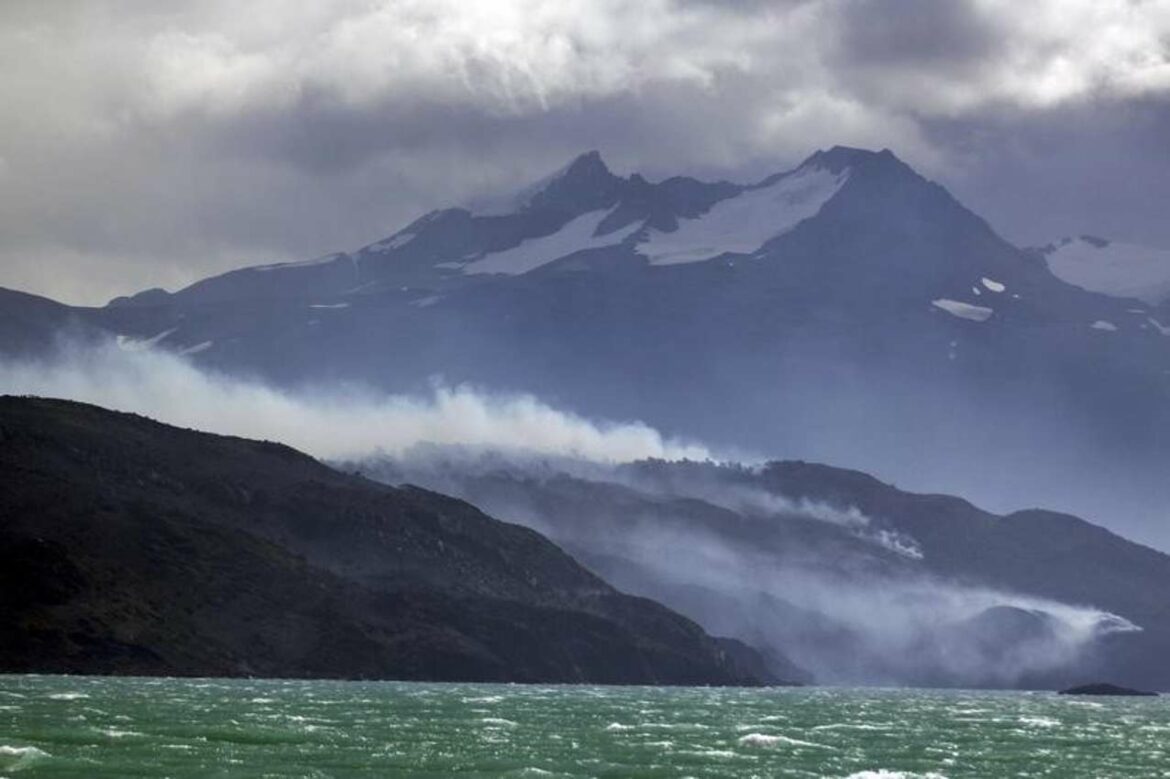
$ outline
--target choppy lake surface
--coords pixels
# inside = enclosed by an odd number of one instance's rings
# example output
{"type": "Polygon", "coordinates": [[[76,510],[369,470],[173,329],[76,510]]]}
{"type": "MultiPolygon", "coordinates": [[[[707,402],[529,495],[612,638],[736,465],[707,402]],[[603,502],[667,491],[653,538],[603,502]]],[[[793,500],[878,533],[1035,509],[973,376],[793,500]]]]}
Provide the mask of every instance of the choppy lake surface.
{"type": "Polygon", "coordinates": [[[1170,777],[1170,702],[1166,699],[1073,699],[1042,693],[804,689],[631,688],[338,682],[195,680],[31,676],[0,676],[0,777],[198,777],[221,776],[294,777],[421,776],[700,777],[761,776],[884,778],[909,777],[1170,777]]]}

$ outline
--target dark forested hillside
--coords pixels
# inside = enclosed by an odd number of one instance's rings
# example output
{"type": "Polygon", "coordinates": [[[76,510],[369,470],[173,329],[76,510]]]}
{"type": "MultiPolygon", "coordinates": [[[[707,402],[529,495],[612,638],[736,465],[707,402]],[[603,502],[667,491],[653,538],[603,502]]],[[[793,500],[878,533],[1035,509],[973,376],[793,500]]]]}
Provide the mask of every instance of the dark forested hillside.
{"type": "Polygon", "coordinates": [[[333,470],[282,445],[183,431],[139,417],[63,401],[3,396],[0,409],[0,670],[140,674],[304,676],[458,680],[710,684],[758,683],[752,650],[713,639],[692,622],[649,600],[620,594],[534,531],[492,519],[464,502],[415,488],[394,489],[333,470]]]}

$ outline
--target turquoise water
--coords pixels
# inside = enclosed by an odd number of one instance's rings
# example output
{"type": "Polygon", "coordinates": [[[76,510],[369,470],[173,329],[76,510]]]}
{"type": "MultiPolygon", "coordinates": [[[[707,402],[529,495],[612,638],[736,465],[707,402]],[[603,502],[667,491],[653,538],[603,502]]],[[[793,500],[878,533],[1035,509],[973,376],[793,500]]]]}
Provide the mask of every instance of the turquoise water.
{"type": "Polygon", "coordinates": [[[0,676],[0,777],[322,777],[391,776],[728,777],[1035,777],[1170,777],[1170,703],[1165,699],[1071,699],[1044,693],[806,689],[635,688],[332,682],[141,679],[43,676],[0,676]]]}

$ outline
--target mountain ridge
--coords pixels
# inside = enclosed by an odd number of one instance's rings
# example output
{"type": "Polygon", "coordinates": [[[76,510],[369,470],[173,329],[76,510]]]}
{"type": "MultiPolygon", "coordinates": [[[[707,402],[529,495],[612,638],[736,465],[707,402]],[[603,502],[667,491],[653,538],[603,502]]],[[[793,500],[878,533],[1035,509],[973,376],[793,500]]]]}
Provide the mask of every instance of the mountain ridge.
{"type": "Polygon", "coordinates": [[[59,312],[122,341],[187,355],[196,365],[230,374],[242,373],[278,387],[299,387],[325,376],[395,394],[428,393],[436,377],[505,394],[528,394],[586,418],[644,421],[667,436],[702,441],[711,448],[838,463],[997,502],[1054,505],[1101,517],[1128,533],[1156,534],[1156,504],[1170,493],[1157,471],[1170,463],[1170,411],[1164,402],[1170,359],[1170,316],[1151,306],[1088,291],[1054,277],[1041,257],[1013,246],[941,186],[922,177],[893,154],[835,147],[810,155],[799,167],[744,185],[671,177],[655,183],[608,173],[603,160],[581,159],[586,182],[601,177],[600,199],[483,218],[463,208],[436,211],[365,249],[296,265],[264,266],[207,279],[176,295],[149,294],[135,305],[59,312]],[[629,193],[620,203],[609,187],[616,181],[629,193]]]}
{"type": "Polygon", "coordinates": [[[371,458],[360,466],[378,479],[426,484],[537,527],[624,589],[658,599],[711,629],[781,653],[825,683],[1056,688],[1098,675],[1165,690],[1170,683],[1162,658],[1170,645],[1170,611],[1161,595],[1170,584],[1170,557],[1070,514],[1034,509],[997,515],[953,495],[906,492],[863,472],[801,461],[774,462],[754,467],[695,462],[646,461],[609,468],[568,463],[475,459],[474,453],[438,449],[397,458],[371,458]]]}
{"type": "MultiPolygon", "coordinates": [[[[243,267],[196,282],[168,295],[199,297],[226,279],[237,280],[241,274],[283,272],[303,274],[326,289],[341,291],[377,281],[377,265],[386,262],[384,255],[398,256],[406,245],[425,232],[429,234],[459,230],[477,222],[498,224],[503,220],[536,215],[537,225],[524,228],[487,229],[485,253],[513,248],[523,242],[553,234],[573,218],[600,209],[612,209],[596,227],[596,237],[603,237],[636,223],[642,223],[635,235],[651,228],[667,233],[677,231],[679,220],[701,218],[712,206],[747,192],[766,188],[785,178],[809,169],[823,168],[839,175],[852,165],[893,162],[910,170],[887,149],[878,152],[839,146],[813,153],[795,168],[770,174],[755,183],[706,182],[685,176],[673,176],[658,182],[650,182],[636,172],[624,178],[612,173],[596,149],[580,154],[558,171],[522,189],[520,195],[504,199],[512,210],[504,211],[489,206],[482,214],[473,207],[443,208],[426,213],[398,231],[354,251],[331,254],[315,260],[243,267]],[[363,276],[362,267],[372,267],[372,277],[363,276]]],[[[432,263],[459,259],[460,249],[440,246],[433,249],[432,263]]],[[[137,295],[117,299],[121,305],[134,302],[161,303],[161,299],[154,292],[148,301],[136,301],[137,295]]],[[[271,290],[271,278],[251,286],[271,290]]]]}

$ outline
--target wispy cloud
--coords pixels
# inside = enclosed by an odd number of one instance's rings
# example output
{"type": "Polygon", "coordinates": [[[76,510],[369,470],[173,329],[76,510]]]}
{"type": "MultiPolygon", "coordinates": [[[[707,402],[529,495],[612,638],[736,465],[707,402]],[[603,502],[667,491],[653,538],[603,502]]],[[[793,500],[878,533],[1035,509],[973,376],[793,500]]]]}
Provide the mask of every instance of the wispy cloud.
{"type": "Polygon", "coordinates": [[[590,461],[613,463],[652,457],[670,459],[706,459],[710,455],[703,446],[668,440],[645,424],[596,422],[554,409],[530,396],[498,396],[463,387],[436,387],[429,397],[392,396],[356,387],[320,387],[299,392],[282,391],[257,382],[200,370],[182,357],[149,349],[128,350],[110,343],[96,347],[65,346],[52,357],[24,362],[0,362],[0,392],[65,398],[141,414],[175,425],[224,434],[280,441],[322,458],[359,458],[377,453],[398,454],[420,443],[449,444],[579,458],[590,461]]]}

